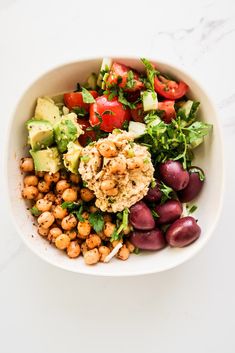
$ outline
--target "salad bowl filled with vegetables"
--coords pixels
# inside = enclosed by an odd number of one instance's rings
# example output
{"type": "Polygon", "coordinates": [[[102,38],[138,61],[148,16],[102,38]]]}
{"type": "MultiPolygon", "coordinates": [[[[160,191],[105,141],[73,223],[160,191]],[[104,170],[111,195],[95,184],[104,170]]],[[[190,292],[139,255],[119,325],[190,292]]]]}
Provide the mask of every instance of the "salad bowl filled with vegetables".
{"type": "Polygon", "coordinates": [[[8,184],[12,214],[18,230],[26,244],[43,259],[61,268],[80,273],[117,276],[134,275],[157,272],[172,268],[186,261],[202,248],[212,234],[221,210],[223,187],[223,161],[221,137],[215,110],[206,93],[192,77],[172,65],[144,58],[105,58],[87,60],[69,64],[50,71],[36,81],[24,95],[19,103],[11,123],[7,156],[8,184]]]}

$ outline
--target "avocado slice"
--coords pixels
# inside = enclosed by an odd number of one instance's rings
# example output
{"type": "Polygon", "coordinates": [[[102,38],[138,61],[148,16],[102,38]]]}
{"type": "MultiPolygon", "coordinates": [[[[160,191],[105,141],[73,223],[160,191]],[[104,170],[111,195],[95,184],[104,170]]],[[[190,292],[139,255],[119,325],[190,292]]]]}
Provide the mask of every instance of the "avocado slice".
{"type": "Polygon", "coordinates": [[[68,114],[63,116],[60,121],[55,124],[54,128],[55,140],[57,144],[58,148],[61,153],[65,152],[67,150],[67,146],[69,142],[74,142],[82,133],[83,135],[83,131],[80,126],[77,122],[77,115],[74,113],[70,113],[68,114]]]}
{"type": "Polygon", "coordinates": [[[26,122],[27,128],[29,133],[28,140],[29,143],[34,151],[41,149],[46,148],[53,144],[54,140],[54,132],[52,126],[48,121],[44,120],[37,120],[31,119],[26,122]]]}
{"type": "Polygon", "coordinates": [[[69,142],[67,147],[68,149],[67,153],[63,155],[64,164],[67,169],[71,172],[75,174],[78,174],[78,168],[80,156],[82,149],[81,145],[77,142],[76,143],[72,142],[69,142]]]}
{"type": "Polygon", "coordinates": [[[35,117],[33,117],[37,120],[44,120],[48,121],[53,125],[61,119],[59,108],[54,102],[53,100],[47,97],[42,97],[44,98],[39,97],[37,100],[37,103],[35,111],[35,117]]]}
{"type": "Polygon", "coordinates": [[[60,155],[57,148],[55,147],[51,147],[53,148],[49,148],[42,150],[36,151],[30,150],[30,153],[34,161],[35,170],[38,171],[43,171],[47,172],[56,173],[62,166],[60,155]]]}

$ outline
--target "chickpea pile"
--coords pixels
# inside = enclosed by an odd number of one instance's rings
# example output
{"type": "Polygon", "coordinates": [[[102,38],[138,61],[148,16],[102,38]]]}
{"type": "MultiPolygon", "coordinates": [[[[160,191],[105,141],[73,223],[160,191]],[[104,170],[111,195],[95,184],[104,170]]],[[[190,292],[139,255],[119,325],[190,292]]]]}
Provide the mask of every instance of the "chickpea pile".
{"type": "MultiPolygon", "coordinates": [[[[25,173],[23,183],[22,197],[30,202],[32,208],[37,210],[38,233],[57,248],[66,252],[67,256],[72,259],[82,255],[86,264],[91,265],[101,262],[105,262],[106,258],[117,244],[117,241],[111,241],[111,237],[115,229],[115,223],[111,214],[104,214],[104,226],[102,231],[97,234],[96,233],[89,222],[89,214],[94,213],[98,210],[94,204],[95,198],[94,193],[86,187],[83,187],[80,176],[63,170],[53,174],[46,172],[35,172],[33,160],[30,156],[21,159],[20,166],[21,171],[25,173]],[[83,201],[87,206],[88,211],[82,212],[83,221],[79,221],[73,213],[69,213],[67,209],[61,206],[65,202],[78,202],[83,201]]],[[[136,247],[129,241],[124,239],[122,246],[116,255],[117,259],[127,260],[136,247]]],[[[129,228],[124,231],[127,240],[130,232],[129,228]]]]}

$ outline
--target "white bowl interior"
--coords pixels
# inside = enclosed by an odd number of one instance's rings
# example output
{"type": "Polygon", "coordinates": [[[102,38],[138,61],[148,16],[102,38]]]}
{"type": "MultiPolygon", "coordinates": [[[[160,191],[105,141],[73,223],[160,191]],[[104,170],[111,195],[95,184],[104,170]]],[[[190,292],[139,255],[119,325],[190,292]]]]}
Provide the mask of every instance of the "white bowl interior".
{"type": "MultiPolygon", "coordinates": [[[[207,241],[211,235],[218,218],[222,202],[223,180],[223,166],[222,143],[216,113],[210,100],[198,83],[186,73],[170,65],[158,62],[157,67],[163,72],[169,73],[175,77],[184,80],[190,87],[189,96],[201,102],[200,113],[200,119],[213,124],[213,134],[205,140],[204,144],[197,149],[194,164],[202,167],[206,174],[206,184],[199,198],[194,203],[199,207],[195,215],[202,230],[201,237],[193,244],[182,249],[167,248],[158,252],[144,252],[138,255],[133,255],[125,262],[114,259],[108,264],[99,263],[95,266],[86,266],[82,258],[70,260],[63,252],[58,250],[37,234],[36,228],[33,224],[33,218],[26,209],[27,205],[21,196],[22,176],[18,167],[20,159],[27,154],[25,121],[32,116],[37,97],[65,91],[73,90],[77,82],[84,82],[91,72],[98,72],[102,59],[93,59],[69,64],[57,68],[47,73],[34,82],[23,96],[18,105],[12,119],[9,134],[9,143],[7,147],[7,175],[12,215],[17,228],[23,240],[35,253],[48,262],[64,269],[76,272],[97,275],[123,276],[159,272],[177,266],[193,256],[207,241]]],[[[114,58],[120,62],[128,65],[142,71],[143,67],[138,59],[114,58]]]]}

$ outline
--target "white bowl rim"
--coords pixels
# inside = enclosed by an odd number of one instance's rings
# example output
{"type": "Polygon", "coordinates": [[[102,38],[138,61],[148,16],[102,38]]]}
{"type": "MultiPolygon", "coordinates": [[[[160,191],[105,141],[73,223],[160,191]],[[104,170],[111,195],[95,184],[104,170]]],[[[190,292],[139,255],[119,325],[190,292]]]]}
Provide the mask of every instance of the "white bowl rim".
{"type": "MultiPolygon", "coordinates": [[[[184,74],[192,79],[200,89],[210,104],[214,112],[214,119],[218,127],[218,136],[221,149],[221,154],[222,158],[221,161],[222,165],[219,167],[222,169],[221,184],[221,191],[216,216],[213,223],[207,233],[207,239],[196,247],[183,259],[176,264],[166,266],[162,269],[156,269],[146,270],[138,269],[138,271],[115,273],[111,274],[110,271],[104,271],[101,273],[89,272],[89,265],[86,270],[77,268],[77,270],[65,268],[58,263],[56,263],[50,259],[45,255],[37,250],[34,246],[27,242],[18,224],[13,215],[12,206],[9,196],[7,199],[7,207],[14,226],[27,248],[28,248],[41,259],[49,264],[66,271],[73,272],[82,275],[86,275],[102,277],[132,277],[164,272],[177,267],[185,263],[191,259],[205,246],[215,230],[220,217],[223,205],[225,182],[224,142],[222,136],[222,129],[217,110],[210,96],[203,86],[200,79],[196,78],[184,68],[182,66],[176,65],[169,60],[153,58],[148,55],[148,60],[158,63],[160,65],[166,65],[175,69],[180,73],[184,74]]],[[[8,153],[10,141],[10,135],[14,118],[20,103],[25,95],[31,88],[34,84],[45,76],[52,72],[67,66],[78,64],[81,62],[86,62],[96,60],[102,61],[103,57],[90,56],[86,57],[81,56],[76,60],[62,63],[56,66],[50,68],[39,74],[28,84],[26,88],[17,100],[15,107],[8,122],[4,147],[4,175],[6,190],[9,190],[8,175],[7,173],[8,169],[8,153]]],[[[124,56],[104,55],[107,57],[123,60],[138,60],[141,58],[137,56],[124,56]]]]}

